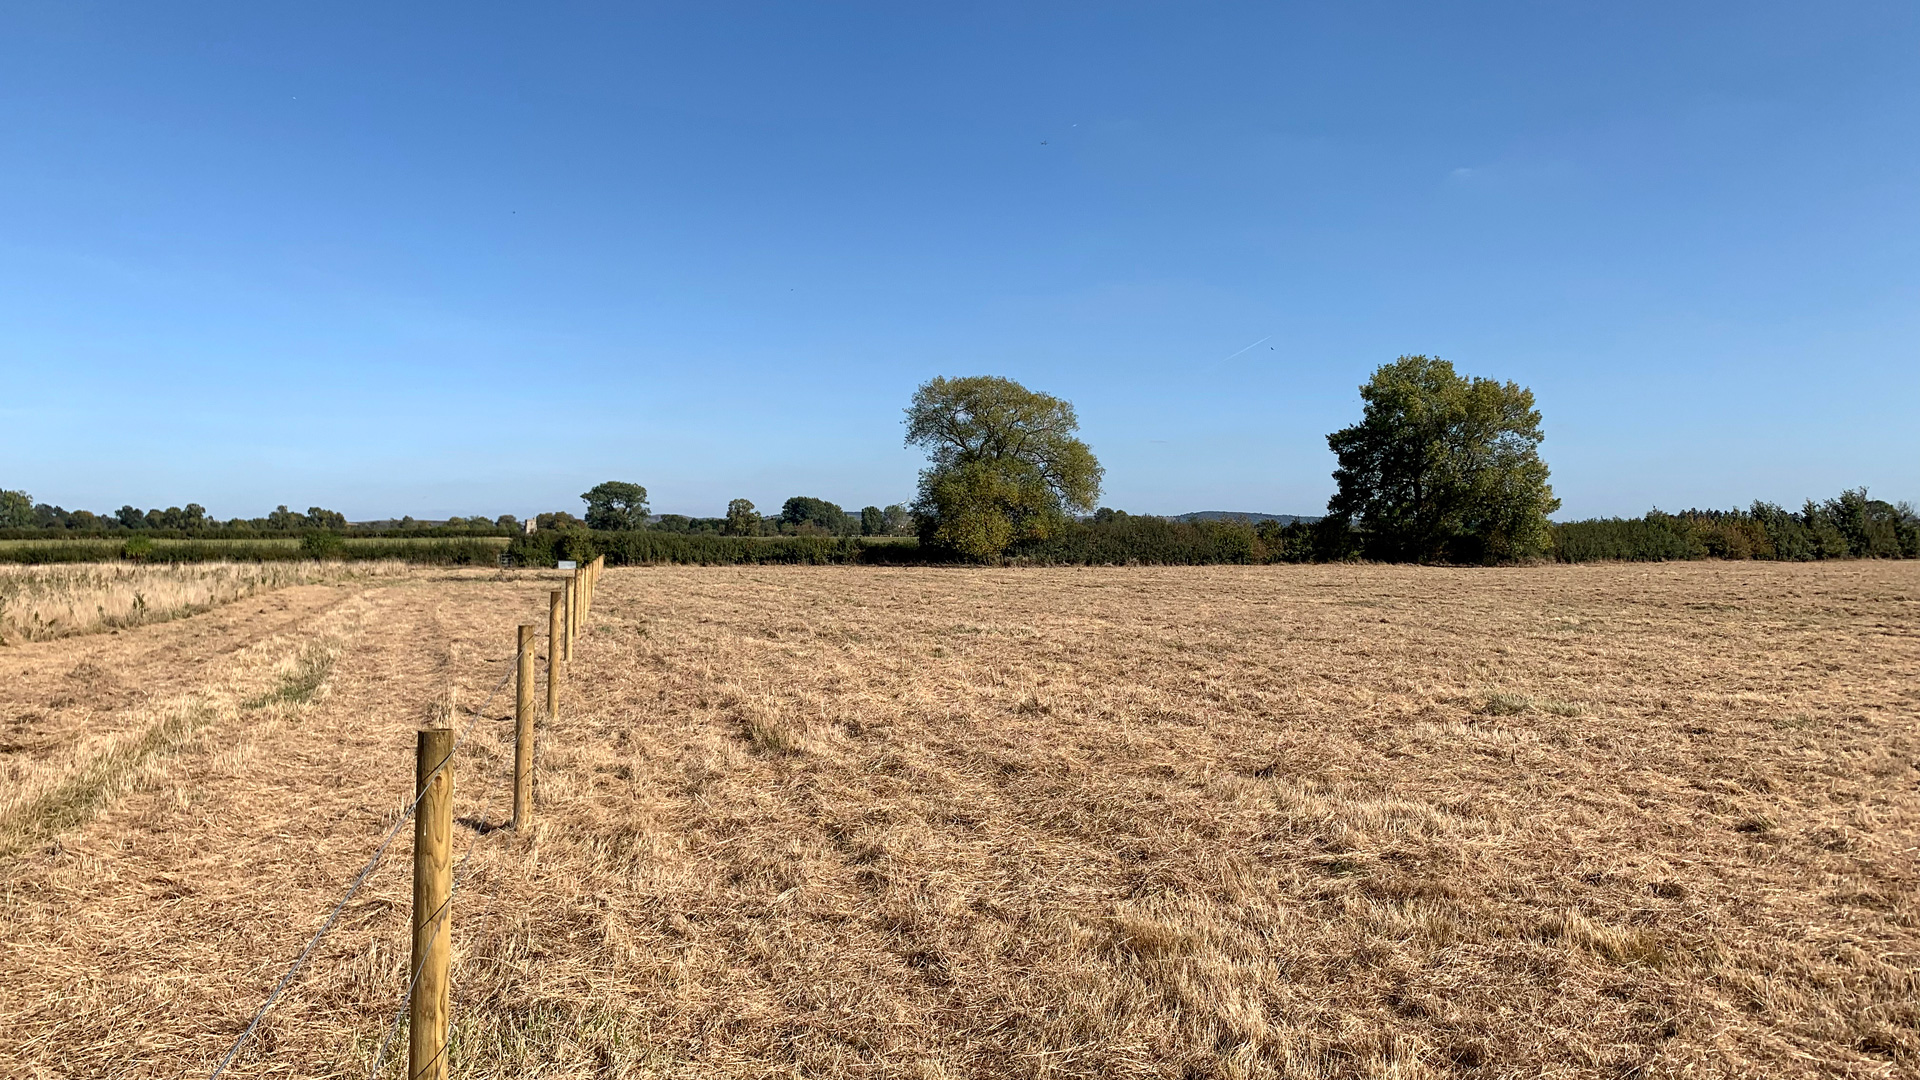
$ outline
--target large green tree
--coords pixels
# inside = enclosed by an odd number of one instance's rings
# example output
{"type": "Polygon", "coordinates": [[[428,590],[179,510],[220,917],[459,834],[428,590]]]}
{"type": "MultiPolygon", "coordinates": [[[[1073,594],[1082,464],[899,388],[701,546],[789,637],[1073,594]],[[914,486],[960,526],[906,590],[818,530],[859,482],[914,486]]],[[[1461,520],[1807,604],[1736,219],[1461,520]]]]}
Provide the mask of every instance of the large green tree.
{"type": "Polygon", "coordinates": [[[587,504],[585,523],[589,529],[613,531],[637,530],[646,527],[648,516],[648,498],[646,489],[638,484],[616,481],[608,481],[599,484],[580,496],[587,504]]]}
{"type": "Polygon", "coordinates": [[[762,526],[761,516],[751,501],[743,498],[732,499],[728,504],[722,530],[726,535],[749,536],[758,535],[762,526]]]}
{"type": "Polygon", "coordinates": [[[930,460],[920,477],[919,496],[913,508],[922,542],[981,558],[1001,554],[1018,541],[1046,538],[1072,513],[1092,510],[1104,472],[1088,446],[1076,437],[1077,417],[1070,403],[998,376],[935,378],[918,388],[906,412],[906,444],[926,449],[930,460]]]}
{"type": "Polygon", "coordinates": [[[27,528],[34,525],[34,504],[32,499],[25,491],[11,490],[0,490],[0,528],[27,528]]]}
{"type": "Polygon", "coordinates": [[[1361,390],[1364,407],[1361,422],[1327,436],[1339,464],[1333,475],[1339,488],[1328,504],[1329,519],[1350,522],[1358,529],[1363,551],[1370,557],[1394,561],[1502,561],[1542,554],[1550,540],[1547,516],[1560,506],[1548,482],[1548,468],[1537,452],[1543,437],[1532,392],[1514,383],[1460,376],[1448,361],[1421,355],[1403,357],[1378,369],[1361,390]]]}
{"type": "Polygon", "coordinates": [[[832,535],[841,535],[848,531],[847,514],[839,505],[826,500],[813,497],[795,496],[785,501],[779,519],[781,525],[790,531],[812,529],[832,535]]]}

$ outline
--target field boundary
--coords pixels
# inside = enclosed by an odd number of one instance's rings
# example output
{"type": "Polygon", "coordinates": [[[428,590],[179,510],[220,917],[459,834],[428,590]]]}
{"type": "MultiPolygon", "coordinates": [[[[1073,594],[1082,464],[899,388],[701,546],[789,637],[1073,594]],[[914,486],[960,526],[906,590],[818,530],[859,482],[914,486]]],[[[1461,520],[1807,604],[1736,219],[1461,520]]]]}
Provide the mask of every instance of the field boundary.
{"type": "Polygon", "coordinates": [[[264,1019],[300,975],[313,953],[339,922],[347,906],[378,867],[408,821],[415,824],[413,932],[411,976],[369,1072],[369,1080],[378,1077],[403,1022],[410,1028],[409,1080],[446,1080],[450,1021],[451,904],[481,839],[476,835],[455,867],[450,862],[453,760],[497,696],[516,678],[516,751],[509,828],[519,832],[531,825],[540,721],[556,720],[576,640],[585,631],[595,585],[606,564],[598,558],[576,568],[564,588],[550,593],[548,610],[546,704],[543,710],[534,709],[535,624],[520,624],[511,665],[457,732],[443,726],[417,731],[415,796],[380,839],[366,863],[351,880],[321,926],[287,968],[208,1078],[218,1080],[254,1039],[264,1019]]]}

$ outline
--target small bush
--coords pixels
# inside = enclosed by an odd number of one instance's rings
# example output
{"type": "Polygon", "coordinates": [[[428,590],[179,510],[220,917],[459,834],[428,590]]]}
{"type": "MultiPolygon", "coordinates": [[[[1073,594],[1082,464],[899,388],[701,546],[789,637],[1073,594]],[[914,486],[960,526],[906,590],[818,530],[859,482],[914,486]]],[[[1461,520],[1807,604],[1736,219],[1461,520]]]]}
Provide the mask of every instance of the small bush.
{"type": "Polygon", "coordinates": [[[301,538],[300,549],[304,555],[317,559],[337,559],[342,557],[344,549],[344,541],[338,535],[326,532],[307,533],[301,538]]]}

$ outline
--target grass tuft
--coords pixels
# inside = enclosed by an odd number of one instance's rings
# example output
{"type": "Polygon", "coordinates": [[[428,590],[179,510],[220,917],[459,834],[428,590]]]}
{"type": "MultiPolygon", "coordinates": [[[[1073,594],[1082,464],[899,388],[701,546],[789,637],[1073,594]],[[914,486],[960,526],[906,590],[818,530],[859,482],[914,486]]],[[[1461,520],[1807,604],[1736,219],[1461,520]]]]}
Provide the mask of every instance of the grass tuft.
{"type": "Polygon", "coordinates": [[[110,800],[126,791],[139,772],[155,760],[176,750],[213,716],[213,709],[201,701],[167,712],[137,738],[98,755],[65,782],[0,819],[0,857],[6,857],[86,823],[110,800]]]}
{"type": "Polygon", "coordinates": [[[755,713],[742,718],[743,730],[751,746],[756,750],[764,753],[778,755],[797,755],[803,752],[804,742],[802,734],[780,719],[755,713]]]}
{"type": "Polygon", "coordinates": [[[289,662],[285,671],[280,674],[277,685],[263,694],[248,701],[245,706],[251,710],[278,704],[302,705],[311,702],[332,671],[336,660],[336,653],[323,645],[316,644],[304,650],[289,662]]]}
{"type": "Polygon", "coordinates": [[[1672,959],[1652,931],[1639,927],[1602,925],[1576,910],[1542,918],[1536,933],[1541,940],[1584,951],[1617,964],[1627,964],[1658,968],[1666,965],[1672,959]]]}

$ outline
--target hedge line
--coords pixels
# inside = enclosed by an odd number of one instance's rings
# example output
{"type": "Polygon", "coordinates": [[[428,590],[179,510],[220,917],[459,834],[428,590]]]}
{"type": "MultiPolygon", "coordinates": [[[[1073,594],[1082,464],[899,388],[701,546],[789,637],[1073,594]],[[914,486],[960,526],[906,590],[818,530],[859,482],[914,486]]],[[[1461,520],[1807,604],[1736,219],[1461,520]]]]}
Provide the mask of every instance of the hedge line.
{"type": "Polygon", "coordinates": [[[1016,561],[1041,565],[1180,565],[1245,564],[1304,561],[1312,557],[1312,527],[1302,524],[1278,526],[1268,521],[1257,528],[1242,521],[1211,521],[1189,522],[1152,517],[1117,515],[1106,521],[1068,523],[1046,539],[1021,544],[1012,554],[1016,561]]]}
{"type": "Polygon", "coordinates": [[[858,537],[744,537],[633,531],[544,530],[514,539],[506,551],[515,566],[549,566],[565,558],[583,562],[604,555],[610,565],[673,564],[713,565],[772,564],[907,564],[946,560],[929,554],[916,543],[858,537]]]}
{"type": "MultiPolygon", "coordinates": [[[[326,558],[361,560],[393,559],[426,564],[488,566],[498,564],[503,550],[515,566],[550,566],[559,559],[588,560],[603,554],[612,565],[868,564],[917,565],[966,563],[965,559],[911,542],[876,538],[810,536],[740,537],[643,531],[611,532],[565,529],[515,536],[507,546],[489,539],[385,539],[311,534],[299,540],[215,541],[142,538],[0,543],[0,563],[52,563],[134,558],[157,562],[268,561],[326,558]]],[[[1794,513],[1762,502],[1745,511],[1690,511],[1680,514],[1651,513],[1639,519],[1599,519],[1554,525],[1552,558],[1566,563],[1605,560],[1920,558],[1920,520],[1909,507],[1867,499],[1864,492],[1849,492],[1794,513]]],[[[1004,561],[1024,565],[1187,565],[1338,561],[1357,550],[1355,533],[1333,522],[1252,525],[1238,520],[1193,522],[1117,514],[1103,520],[1068,523],[1044,540],[1021,544],[1004,561]]]]}
{"type": "Polygon", "coordinates": [[[0,528],[0,540],[29,540],[55,542],[94,541],[120,542],[133,537],[145,537],[156,540],[186,540],[228,542],[247,542],[296,541],[313,534],[337,535],[350,539],[449,539],[490,538],[501,540],[522,534],[520,529],[480,528],[450,528],[442,526],[397,526],[389,528],[349,528],[344,531],[320,527],[283,530],[269,529],[211,527],[196,529],[150,528],[131,529],[120,527],[86,529],[33,527],[23,528],[0,528]]]}
{"type": "MultiPolygon", "coordinates": [[[[1554,525],[1552,558],[1566,563],[1613,560],[1908,558],[1920,556],[1920,520],[1901,508],[1844,497],[1796,514],[1761,505],[1750,511],[1647,515],[1639,519],[1599,519],[1554,525]]],[[[1197,565],[1325,562],[1351,559],[1359,547],[1357,533],[1335,522],[1251,523],[1236,520],[1191,522],[1120,514],[1103,521],[1067,522],[1046,539],[1018,544],[1003,561],[1015,565],[1197,565]]],[[[665,563],[705,565],[770,564],[966,564],[966,558],[920,545],[855,537],[736,537],[638,532],[545,531],[515,539],[507,551],[515,565],[552,565],[558,559],[589,560],[602,554],[614,565],[665,563]]]]}
{"type": "Polygon", "coordinates": [[[1691,510],[1674,515],[1655,511],[1637,519],[1597,519],[1554,526],[1554,558],[1567,562],[1606,560],[1655,561],[1714,558],[1795,561],[1859,558],[1920,558],[1920,519],[1909,506],[1868,498],[1862,489],[1819,503],[1808,501],[1799,513],[1759,501],[1746,510],[1713,511],[1691,510]]]}
{"type": "MultiPolygon", "coordinates": [[[[907,541],[860,537],[739,537],[661,533],[656,531],[608,532],[549,530],[515,539],[507,551],[515,565],[550,566],[565,558],[583,562],[604,554],[612,565],[673,564],[716,565],[761,564],[920,565],[969,563],[967,558],[907,541]]],[[[1015,564],[1046,565],[1203,564],[1308,561],[1315,551],[1312,526],[1264,524],[1258,529],[1239,521],[1190,523],[1166,519],[1118,515],[1111,521],[1067,523],[1046,540],[1020,545],[1005,560],[1015,564]]]]}

